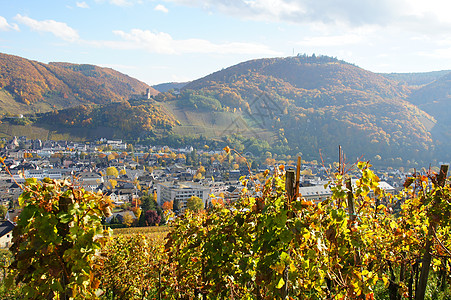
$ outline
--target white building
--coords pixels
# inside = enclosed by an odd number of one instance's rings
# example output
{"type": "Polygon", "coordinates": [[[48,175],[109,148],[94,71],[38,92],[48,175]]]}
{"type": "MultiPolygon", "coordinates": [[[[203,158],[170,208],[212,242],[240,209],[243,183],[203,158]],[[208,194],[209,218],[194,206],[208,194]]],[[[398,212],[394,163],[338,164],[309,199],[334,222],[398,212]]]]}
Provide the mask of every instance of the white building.
{"type": "Polygon", "coordinates": [[[312,201],[316,203],[320,202],[327,199],[328,198],[332,195],[332,193],[329,187],[324,188],[324,186],[322,185],[314,185],[316,186],[300,187],[299,186],[299,191],[302,197],[306,200],[312,201]]]}
{"type": "MultiPolygon", "coordinates": [[[[299,191],[301,195],[305,200],[309,200],[317,203],[327,199],[331,197],[332,193],[329,187],[325,188],[323,184],[318,185],[303,187],[299,187],[299,191]]],[[[394,193],[396,189],[384,181],[379,181],[379,187],[383,190],[388,193],[394,193]]],[[[354,191],[356,188],[356,179],[352,179],[352,187],[354,191]]],[[[369,196],[375,195],[371,192],[369,196]]]]}
{"type": "Polygon", "coordinates": [[[180,206],[180,210],[183,211],[185,210],[187,200],[193,196],[200,197],[203,201],[204,205],[208,200],[211,192],[210,188],[205,187],[197,183],[191,182],[167,182],[163,183],[157,183],[157,201],[159,205],[163,205],[163,203],[170,201],[178,200],[180,206]]]}
{"type": "Polygon", "coordinates": [[[28,178],[35,178],[39,180],[41,180],[45,178],[56,179],[62,179],[63,177],[61,169],[31,169],[29,170],[24,170],[23,173],[19,174],[14,174],[13,177],[17,182],[23,182],[28,178]]]}

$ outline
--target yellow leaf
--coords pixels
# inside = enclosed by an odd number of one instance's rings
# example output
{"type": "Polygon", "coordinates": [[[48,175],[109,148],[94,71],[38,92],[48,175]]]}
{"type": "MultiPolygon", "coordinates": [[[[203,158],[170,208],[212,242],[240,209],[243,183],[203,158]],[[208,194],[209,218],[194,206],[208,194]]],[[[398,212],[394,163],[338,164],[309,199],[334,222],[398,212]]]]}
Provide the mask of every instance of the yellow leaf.
{"type": "Polygon", "coordinates": [[[383,276],[382,279],[384,283],[385,286],[388,286],[389,285],[389,281],[387,277],[383,276]]]}
{"type": "Polygon", "coordinates": [[[283,278],[280,278],[280,279],[276,287],[278,289],[282,288],[285,282],[283,278]]]}
{"type": "Polygon", "coordinates": [[[294,264],[292,263],[290,263],[289,268],[290,266],[290,271],[293,272],[295,272],[297,270],[294,264]]]}
{"type": "Polygon", "coordinates": [[[391,229],[395,229],[397,226],[396,222],[392,221],[390,223],[390,227],[391,229]]]}

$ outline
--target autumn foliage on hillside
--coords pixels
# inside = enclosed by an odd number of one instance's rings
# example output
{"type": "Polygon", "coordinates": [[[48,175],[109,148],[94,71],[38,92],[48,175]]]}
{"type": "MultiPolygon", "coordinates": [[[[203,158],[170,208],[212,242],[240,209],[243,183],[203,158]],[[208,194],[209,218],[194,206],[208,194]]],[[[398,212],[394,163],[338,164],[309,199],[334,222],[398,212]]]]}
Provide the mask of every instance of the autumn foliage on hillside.
{"type": "Polygon", "coordinates": [[[193,96],[202,97],[201,105],[211,98],[219,103],[207,102],[217,110],[239,109],[265,129],[273,131],[278,137],[275,146],[286,150],[302,151],[304,155],[316,155],[319,148],[328,154],[336,151],[329,146],[340,144],[349,150],[350,155],[358,157],[363,154],[370,159],[379,154],[386,158],[395,159],[399,152],[412,159],[422,159],[434,150],[434,142],[430,131],[435,123],[435,119],[406,100],[412,91],[410,87],[401,85],[382,76],[327,56],[310,57],[306,56],[253,60],[219,71],[188,84],[178,97],[188,107],[193,96]],[[192,94],[187,98],[186,93],[192,94]]]}
{"type": "Polygon", "coordinates": [[[160,129],[169,130],[178,123],[172,116],[167,114],[158,107],[150,104],[140,103],[132,105],[127,101],[111,103],[106,105],[91,106],[85,105],[47,113],[39,115],[37,123],[60,128],[88,128],[95,129],[100,127],[105,128],[113,128],[117,131],[122,133],[122,137],[136,137],[150,132],[155,129],[160,129]]]}
{"type": "Polygon", "coordinates": [[[17,101],[28,105],[43,101],[53,103],[58,107],[67,107],[73,105],[72,103],[107,103],[113,101],[117,101],[128,100],[131,95],[144,93],[148,87],[153,95],[159,93],[149,86],[137,80],[113,70],[90,65],[80,65],[65,63],[54,63],[46,64],[35,61],[29,60],[20,57],[0,53],[0,89],[4,89],[10,93],[17,101]]]}

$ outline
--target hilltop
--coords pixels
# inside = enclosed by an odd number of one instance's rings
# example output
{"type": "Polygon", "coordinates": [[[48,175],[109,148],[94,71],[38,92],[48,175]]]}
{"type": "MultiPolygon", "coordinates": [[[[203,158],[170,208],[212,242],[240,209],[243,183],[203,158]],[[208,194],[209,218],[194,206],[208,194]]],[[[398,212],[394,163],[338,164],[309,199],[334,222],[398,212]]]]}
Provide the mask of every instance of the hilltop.
{"type": "Polygon", "coordinates": [[[57,62],[46,64],[11,55],[0,53],[0,112],[13,114],[17,113],[42,112],[85,104],[102,104],[127,100],[134,95],[142,95],[148,88],[153,96],[159,92],[146,84],[110,68],[104,68],[92,65],[82,65],[57,62]]]}
{"type": "Polygon", "coordinates": [[[163,83],[151,86],[154,88],[154,89],[160,92],[167,92],[171,90],[171,89],[178,90],[182,89],[185,86],[190,82],[170,82],[168,83],[163,83]]]}

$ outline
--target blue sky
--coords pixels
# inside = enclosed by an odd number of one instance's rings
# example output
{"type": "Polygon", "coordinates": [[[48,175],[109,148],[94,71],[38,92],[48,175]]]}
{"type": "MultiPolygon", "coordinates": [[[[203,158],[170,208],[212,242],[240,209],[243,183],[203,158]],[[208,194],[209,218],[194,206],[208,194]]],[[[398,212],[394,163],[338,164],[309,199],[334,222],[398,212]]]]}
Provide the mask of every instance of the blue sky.
{"type": "Polygon", "coordinates": [[[94,64],[115,69],[150,84],[174,81],[183,81],[195,79],[243,61],[256,58],[287,56],[299,53],[328,55],[337,57],[374,72],[415,72],[451,69],[451,1],[445,0],[211,0],[52,0],[0,0],[0,52],[11,54],[47,63],[53,61],[94,64]]]}

